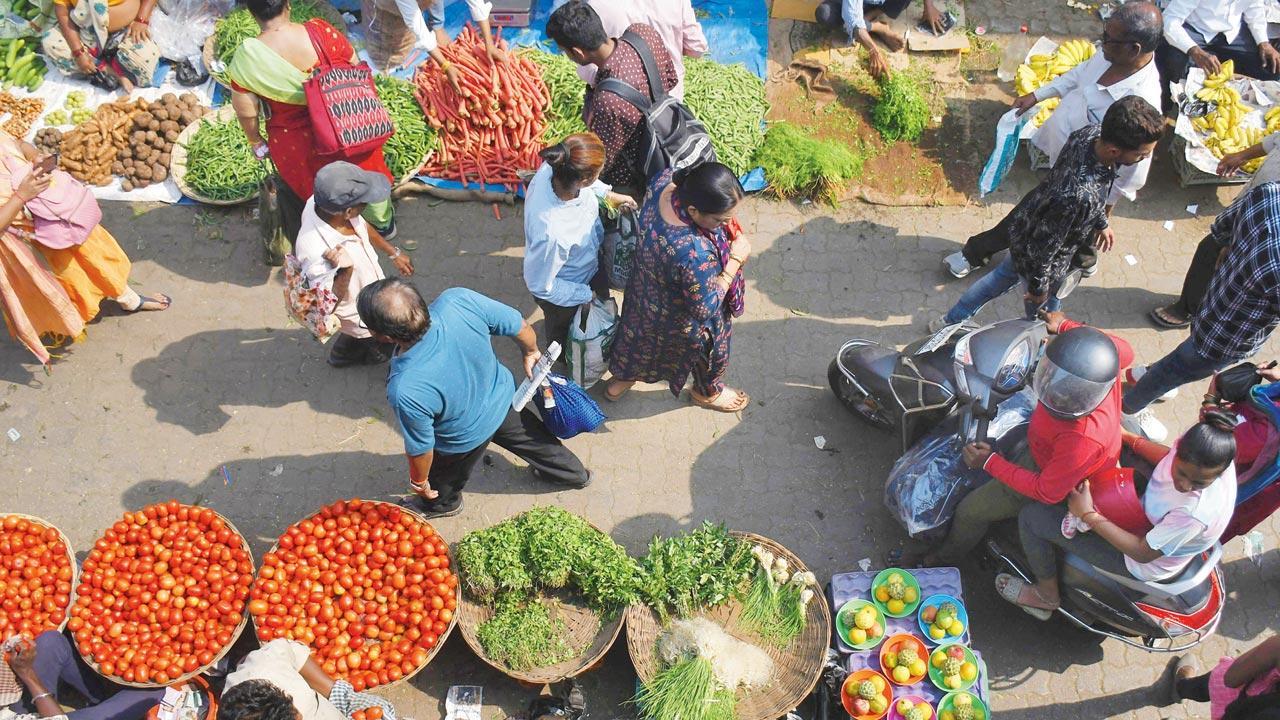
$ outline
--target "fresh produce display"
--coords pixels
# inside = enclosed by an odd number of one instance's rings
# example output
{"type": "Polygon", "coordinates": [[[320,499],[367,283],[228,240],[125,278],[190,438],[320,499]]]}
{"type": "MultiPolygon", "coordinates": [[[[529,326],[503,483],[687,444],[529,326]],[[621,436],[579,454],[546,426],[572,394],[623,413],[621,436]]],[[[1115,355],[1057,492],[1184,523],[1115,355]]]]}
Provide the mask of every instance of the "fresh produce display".
{"type": "Polygon", "coordinates": [[[930,118],[930,112],[919,80],[908,73],[898,72],[890,75],[880,83],[880,95],[872,109],[871,124],[887,142],[900,141],[914,142],[920,138],[930,118]]]}
{"type": "Polygon", "coordinates": [[[685,61],[685,104],[706,127],[718,160],[740,176],[755,167],[753,156],[764,140],[764,117],[769,108],[763,80],[740,64],[724,65],[707,58],[690,58],[685,61]]]}
{"type": "Polygon", "coordinates": [[[0,639],[21,633],[31,639],[45,630],[58,629],[66,618],[71,595],[74,570],[69,549],[60,532],[55,528],[36,519],[13,515],[0,516],[0,639]]]}
{"type": "Polygon", "coordinates": [[[112,174],[123,176],[122,190],[128,191],[164,181],[168,177],[171,150],[181,131],[208,111],[200,106],[198,98],[193,94],[184,92],[180,98],[172,93],[167,93],[160,99],[147,104],[145,109],[135,114],[128,144],[119,151],[117,159],[112,166],[112,174]]]}
{"type": "Polygon", "coordinates": [[[881,668],[894,683],[901,685],[910,685],[920,681],[928,673],[927,654],[926,648],[920,640],[909,634],[898,634],[886,640],[880,651],[881,668]]]}
{"type": "Polygon", "coordinates": [[[267,174],[264,164],[257,160],[244,133],[234,116],[224,120],[205,118],[186,144],[187,157],[184,183],[204,197],[216,200],[241,200],[251,197],[267,174]]]}
{"type": "Polygon", "coordinates": [[[808,603],[813,599],[817,581],[814,575],[806,571],[792,573],[785,558],[776,556],[760,545],[754,545],[751,551],[757,564],[750,588],[743,599],[742,623],[767,641],[780,647],[789,644],[804,629],[808,603]]]}
{"type": "Polygon", "coordinates": [[[846,630],[846,640],[852,645],[865,649],[874,646],[875,642],[884,636],[884,619],[880,612],[875,605],[866,601],[857,600],[847,603],[838,616],[838,624],[846,630]]]}
{"type": "Polygon", "coordinates": [[[132,125],[134,115],[147,109],[147,102],[141,99],[116,101],[99,106],[91,118],[63,135],[62,151],[60,166],[70,174],[83,182],[94,185],[106,185],[111,181],[112,168],[120,151],[129,145],[128,133],[132,125]]]}
{"type": "Polygon", "coordinates": [[[27,21],[34,21],[40,18],[42,13],[40,0],[14,0],[10,6],[10,12],[27,21]]]}
{"type": "MultiPolygon", "coordinates": [[[[439,134],[438,150],[425,168],[431,176],[459,181],[466,187],[473,182],[503,185],[513,190],[521,181],[516,171],[537,168],[541,161],[538,157],[546,127],[545,111],[552,100],[535,63],[525,55],[513,55],[504,63],[493,64],[488,58],[483,41],[473,27],[469,25],[452,43],[440,48],[446,59],[459,70],[462,93],[461,98],[434,64],[425,64],[415,73],[416,97],[429,123],[439,134]]],[[[499,46],[505,49],[507,45],[499,39],[499,46]]]]}
{"type": "Polygon", "coordinates": [[[63,133],[56,128],[46,127],[37,131],[33,139],[37,149],[46,154],[56,154],[60,152],[63,141],[63,133]]]}
{"type": "Polygon", "coordinates": [[[40,98],[17,98],[7,91],[0,91],[0,115],[7,113],[12,116],[3,126],[4,131],[15,137],[20,138],[25,137],[27,133],[43,111],[46,103],[40,98]]]}
{"type": "Polygon", "coordinates": [[[951,601],[945,601],[937,605],[926,605],[920,609],[920,617],[923,625],[927,627],[928,636],[933,640],[942,640],[948,637],[954,638],[960,636],[965,630],[964,623],[960,617],[960,610],[957,604],[951,601]]]}
{"type": "MultiPolygon", "coordinates": [[[[247,8],[241,6],[231,11],[216,22],[214,33],[215,42],[214,49],[215,58],[225,64],[229,64],[238,48],[246,39],[256,37],[260,34],[260,28],[247,8]]],[[[311,0],[290,0],[290,19],[296,23],[301,23],[313,18],[326,16],[319,4],[311,0]]]]}
{"type": "Polygon", "coordinates": [[[656,649],[664,667],[647,683],[643,684],[633,700],[649,720],[732,720],[735,716],[735,695],[738,689],[762,686],[768,683],[773,673],[773,660],[760,649],[730,635],[720,626],[703,617],[674,621],[659,637],[656,649]]]}
{"type": "Polygon", "coordinates": [[[933,715],[932,709],[927,702],[920,698],[914,698],[908,697],[898,699],[894,704],[894,708],[899,718],[903,720],[929,720],[933,715]]]}
{"type": "Polygon", "coordinates": [[[914,611],[919,601],[919,585],[908,571],[890,569],[881,573],[873,584],[872,593],[876,602],[882,606],[887,614],[894,617],[902,617],[914,611]]]}
{"type": "Polygon", "coordinates": [[[504,597],[498,604],[497,612],[477,629],[477,636],[489,657],[514,670],[525,670],[553,665],[572,659],[581,648],[571,648],[566,639],[567,629],[562,621],[553,618],[544,603],[504,597]]]}
{"type": "Polygon", "coordinates": [[[885,677],[872,670],[860,670],[849,675],[842,687],[842,700],[847,712],[861,720],[882,717],[887,711],[892,700],[892,690],[885,677]]]}
{"type": "Polygon", "coordinates": [[[234,640],[241,623],[253,575],[253,563],[244,539],[215,511],[170,501],[127,513],[104,532],[85,559],[68,626],[80,652],[104,676],[133,683],[163,685],[190,676],[214,661],[234,640]]]}
{"type": "Polygon", "coordinates": [[[976,658],[964,646],[957,643],[938,648],[930,656],[931,673],[936,684],[945,690],[958,690],[968,687],[976,680],[978,673],[976,658]]]}
{"type": "MultiPolygon", "coordinates": [[[[1027,63],[1019,66],[1015,72],[1015,89],[1019,96],[1030,93],[1092,57],[1097,52],[1093,44],[1084,39],[1073,39],[1062,42],[1052,54],[1034,54],[1029,57],[1027,63]]],[[[1039,110],[1031,121],[1038,127],[1044,123],[1060,103],[1060,98],[1052,98],[1039,103],[1039,110]]]]}
{"type": "Polygon", "coordinates": [[[414,96],[414,87],[408,82],[385,75],[376,75],[375,82],[377,93],[391,116],[395,132],[383,145],[384,159],[393,178],[399,179],[417,170],[435,144],[436,134],[427,124],[414,96]]]}
{"type": "Polygon", "coordinates": [[[967,692],[957,692],[946,695],[938,706],[938,720],[986,720],[988,716],[987,710],[983,704],[978,698],[967,692]]]}
{"type": "Polygon", "coordinates": [[[59,126],[71,124],[77,125],[86,121],[93,115],[93,110],[86,106],[85,94],[81,91],[75,90],[68,93],[62,107],[51,111],[45,115],[44,121],[47,126],[59,126]]]}
{"type": "Polygon", "coordinates": [[[357,691],[396,681],[421,669],[452,626],[457,605],[457,577],[452,571],[447,545],[429,523],[392,504],[354,499],[336,502],[288,528],[262,562],[262,567],[253,586],[249,608],[261,642],[283,637],[307,644],[328,675],[349,681],[357,691]]]}
{"type": "MultiPolygon", "coordinates": [[[[1252,111],[1242,100],[1239,90],[1229,84],[1234,74],[1233,62],[1229,60],[1222,64],[1218,73],[1206,77],[1203,86],[1195,94],[1196,99],[1213,103],[1215,109],[1205,115],[1191,119],[1192,126],[1206,135],[1202,143],[1218,158],[1243,150],[1260,142],[1262,137],[1280,126],[1280,117],[1273,113],[1264,117],[1268,129],[1244,124],[1245,118],[1252,111]]],[[[1259,167],[1264,158],[1256,158],[1240,167],[1245,172],[1252,173],[1259,167]]]]}
{"type": "Polygon", "coordinates": [[[864,159],[843,142],[817,139],[803,129],[787,122],[771,123],[763,143],[755,155],[756,163],[764,169],[771,195],[786,199],[807,199],[834,205],[842,193],[846,191],[850,182],[861,174],[864,159]]]}
{"type": "Polygon", "coordinates": [[[522,55],[530,59],[539,67],[542,79],[549,93],[550,102],[545,111],[547,125],[542,138],[543,143],[548,145],[556,143],[573,134],[587,132],[583,118],[584,96],[584,85],[577,73],[577,65],[562,54],[531,49],[523,51],[522,55]]]}
{"type": "Polygon", "coordinates": [[[696,611],[715,607],[742,595],[744,587],[751,578],[756,564],[749,544],[730,535],[723,525],[704,522],[702,526],[686,534],[667,538],[656,538],[650,543],[648,555],[641,562],[643,581],[641,593],[645,602],[656,611],[664,622],[672,615],[686,617],[696,611]]]}
{"type": "Polygon", "coordinates": [[[0,39],[0,81],[7,87],[21,87],[32,93],[41,86],[48,68],[43,58],[37,54],[38,42],[35,38],[18,38],[14,39],[0,39]]]}

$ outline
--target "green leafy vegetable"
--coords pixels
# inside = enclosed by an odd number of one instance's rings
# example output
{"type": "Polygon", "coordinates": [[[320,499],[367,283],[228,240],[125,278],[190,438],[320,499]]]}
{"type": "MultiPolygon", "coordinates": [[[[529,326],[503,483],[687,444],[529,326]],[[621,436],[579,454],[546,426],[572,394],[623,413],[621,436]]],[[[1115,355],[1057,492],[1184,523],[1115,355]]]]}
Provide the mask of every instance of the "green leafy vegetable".
{"type": "Polygon", "coordinates": [[[764,140],[763,120],[769,106],[766,98],[764,81],[739,64],[724,65],[705,58],[693,58],[685,60],[685,104],[706,127],[718,160],[740,176],[754,168],[753,155],[764,140]]]}
{"type": "Polygon", "coordinates": [[[505,598],[498,602],[495,614],[477,628],[477,637],[485,651],[490,657],[515,670],[525,670],[557,664],[573,657],[577,651],[565,641],[566,629],[562,621],[552,619],[547,608],[537,600],[530,601],[518,598],[505,598]]]}
{"type": "Polygon", "coordinates": [[[770,192],[779,197],[809,199],[834,205],[841,194],[847,189],[849,182],[861,174],[866,155],[855,151],[843,142],[824,140],[813,137],[801,128],[786,122],[778,122],[770,125],[762,145],[756,154],[756,162],[763,168],[770,187],[770,192]]]}
{"type": "Polygon", "coordinates": [[[753,563],[748,544],[731,536],[724,526],[705,522],[702,526],[686,534],[669,538],[656,538],[650,543],[649,552],[641,564],[643,598],[665,621],[673,613],[683,618],[696,611],[717,606],[739,595],[750,576],[753,563]]]}
{"type": "Polygon", "coordinates": [[[263,163],[257,160],[247,139],[235,117],[222,121],[203,119],[201,125],[188,140],[185,182],[192,189],[206,198],[222,201],[242,200],[252,196],[267,173],[263,163]]]}
{"type": "Polygon", "coordinates": [[[892,74],[888,79],[881,82],[881,94],[872,111],[871,123],[880,133],[884,139],[891,142],[902,140],[913,142],[919,139],[929,120],[930,112],[919,81],[909,73],[899,72],[892,74]]]}
{"type": "Polygon", "coordinates": [[[715,677],[711,661],[697,656],[683,659],[661,670],[650,682],[643,685],[631,701],[642,709],[642,716],[654,720],[732,720],[736,717],[734,692],[720,686],[715,677]]]}
{"type": "Polygon", "coordinates": [[[436,133],[427,123],[414,96],[413,86],[406,81],[384,75],[375,75],[375,86],[377,93],[390,114],[394,127],[394,133],[383,146],[385,160],[392,177],[398,180],[417,170],[436,142],[436,133]]]}
{"type": "MultiPolygon", "coordinates": [[[[216,22],[214,33],[215,40],[214,53],[215,57],[224,63],[230,64],[235,52],[246,39],[257,37],[260,33],[260,28],[247,7],[238,7],[216,22]]],[[[326,17],[327,13],[313,0],[290,0],[290,19],[299,24],[315,17],[326,17]]]]}

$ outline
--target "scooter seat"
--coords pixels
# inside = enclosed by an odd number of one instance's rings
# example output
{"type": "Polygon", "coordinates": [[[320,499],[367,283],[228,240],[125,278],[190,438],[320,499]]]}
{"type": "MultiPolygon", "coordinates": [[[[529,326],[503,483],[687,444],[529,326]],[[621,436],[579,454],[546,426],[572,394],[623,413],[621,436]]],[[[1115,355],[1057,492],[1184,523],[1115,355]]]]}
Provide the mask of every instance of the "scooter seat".
{"type": "Polygon", "coordinates": [[[1214,545],[1210,550],[1195,556],[1183,571],[1173,578],[1161,581],[1144,581],[1133,577],[1127,573],[1119,574],[1106,571],[1099,568],[1092,568],[1099,574],[1135,591],[1156,597],[1170,599],[1188,594],[1201,587],[1220,561],[1222,553],[1221,543],[1214,545]]]}

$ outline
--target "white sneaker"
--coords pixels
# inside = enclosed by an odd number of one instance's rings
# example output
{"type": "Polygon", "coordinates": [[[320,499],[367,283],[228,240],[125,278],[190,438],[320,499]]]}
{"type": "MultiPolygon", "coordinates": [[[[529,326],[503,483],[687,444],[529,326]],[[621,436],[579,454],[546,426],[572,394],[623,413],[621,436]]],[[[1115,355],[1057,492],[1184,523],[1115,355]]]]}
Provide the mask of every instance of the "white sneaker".
{"type": "Polygon", "coordinates": [[[1165,425],[1158,420],[1150,408],[1145,408],[1135,414],[1124,414],[1122,425],[1132,432],[1136,431],[1153,442],[1164,442],[1168,436],[1168,431],[1165,425]]]}
{"type": "Polygon", "coordinates": [[[1095,276],[1099,271],[1099,267],[1097,263],[1081,270],[1081,278],[1091,278],[1095,276]]]}
{"type": "Polygon", "coordinates": [[[956,252],[946,256],[943,260],[943,266],[951,275],[958,279],[964,278],[972,272],[973,268],[964,256],[963,252],[956,252]]]}
{"type": "MultiPolygon", "coordinates": [[[[1128,373],[1130,383],[1136,384],[1148,371],[1148,367],[1144,365],[1136,365],[1131,367],[1128,373]]],[[[1173,388],[1156,399],[1157,402],[1169,401],[1177,397],[1179,392],[1179,388],[1173,388]]]]}

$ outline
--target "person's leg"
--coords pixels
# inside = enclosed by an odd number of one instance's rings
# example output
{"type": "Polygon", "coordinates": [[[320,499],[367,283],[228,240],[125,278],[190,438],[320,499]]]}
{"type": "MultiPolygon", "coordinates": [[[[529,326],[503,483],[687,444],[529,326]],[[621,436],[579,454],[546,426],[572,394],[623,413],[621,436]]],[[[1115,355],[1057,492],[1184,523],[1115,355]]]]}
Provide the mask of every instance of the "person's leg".
{"type": "Polygon", "coordinates": [[[1210,702],[1209,690],[1210,672],[1205,674],[1188,678],[1175,678],[1177,696],[1181,699],[1199,702],[1210,702]]]}
{"type": "Polygon", "coordinates": [[[528,462],[539,478],[556,484],[574,487],[583,487],[589,483],[589,473],[575,454],[547,429],[540,418],[531,410],[527,408],[520,413],[510,410],[491,441],[528,462]]]}
{"type": "Polygon", "coordinates": [[[1123,393],[1122,410],[1127,416],[1138,413],[1167,392],[1190,382],[1204,379],[1230,364],[1229,362],[1209,360],[1199,355],[1190,336],[1170,353],[1149,367],[1139,380],[1123,393]]]}
{"type": "Polygon", "coordinates": [[[1206,49],[1221,61],[1232,60],[1235,73],[1265,81],[1277,79],[1277,75],[1265,69],[1258,51],[1256,42],[1242,17],[1241,27],[1233,42],[1227,43],[1224,35],[1219,35],[1212,40],[1206,49]]]}
{"type": "MultiPolygon", "coordinates": [[[[35,638],[36,654],[34,668],[38,678],[47,690],[53,693],[56,699],[60,682],[68,685],[90,702],[96,703],[107,697],[107,688],[99,675],[91,670],[81,661],[65,635],[56,631],[45,631],[35,638]]],[[[18,704],[22,713],[34,713],[35,709],[27,697],[18,704]]]]}
{"type": "Polygon", "coordinates": [[[1007,250],[1010,244],[1009,229],[1012,223],[1012,211],[1007,214],[993,227],[968,238],[962,249],[963,256],[973,268],[984,266],[994,255],[1003,250],[1007,250]]]}
{"type": "Polygon", "coordinates": [[[977,314],[985,304],[1009,291],[1022,282],[1014,269],[1011,258],[1007,257],[989,272],[970,286],[951,309],[946,313],[945,319],[948,325],[964,321],[977,314]]]}
{"type": "Polygon", "coordinates": [[[1188,320],[1197,312],[1204,297],[1216,266],[1222,247],[1211,235],[1207,235],[1199,243],[1186,273],[1180,296],[1177,302],[1167,308],[1170,314],[1177,314],[1177,319],[1188,320]]]}
{"type": "Polygon", "coordinates": [[[116,60],[140,87],[149,87],[153,85],[156,72],[161,55],[159,47],[152,39],[136,42],[126,37],[121,40],[117,49],[116,60]]]}
{"type": "Polygon", "coordinates": [[[422,506],[430,513],[448,513],[457,510],[462,502],[462,492],[474,468],[482,457],[489,443],[485,442],[469,452],[457,454],[448,454],[436,453],[429,471],[427,480],[431,488],[438,493],[438,497],[429,501],[423,501],[422,506]]]}
{"type": "MultiPolygon", "coordinates": [[[[1190,64],[1187,55],[1162,39],[1156,51],[1155,58],[1161,81],[1163,109],[1167,111],[1172,108],[1172,101],[1169,89],[1169,84],[1179,82],[1185,78],[1190,64]]],[[[1184,23],[1184,28],[1197,44],[1204,45],[1206,40],[1200,33],[1188,24],[1184,23]]]]}
{"type": "Polygon", "coordinates": [[[974,490],[958,504],[947,536],[934,550],[930,559],[943,564],[954,564],[977,547],[993,523],[1015,517],[1024,504],[1030,502],[1027,498],[994,478],[974,490]]]}
{"type": "Polygon", "coordinates": [[[562,350],[561,359],[556,362],[563,364],[564,356],[563,352],[567,347],[568,338],[571,325],[578,307],[565,307],[556,305],[541,299],[535,298],[535,302],[542,310],[544,317],[544,326],[542,336],[547,344],[553,341],[560,343],[562,350]]]}
{"type": "Polygon", "coordinates": [[[333,343],[327,360],[328,364],[336,368],[346,367],[354,365],[377,364],[388,360],[391,353],[390,347],[379,342],[371,337],[363,338],[358,338],[342,333],[338,333],[333,343]]]}
{"type": "Polygon", "coordinates": [[[425,13],[425,19],[428,29],[434,31],[442,29],[445,21],[444,10],[444,0],[434,0],[428,4],[425,13]]]}
{"type": "Polygon", "coordinates": [[[83,73],[76,64],[74,54],[59,27],[55,24],[42,38],[41,43],[46,59],[63,74],[73,77],[84,77],[83,73]]]}
{"type": "Polygon", "coordinates": [[[139,689],[123,689],[98,704],[68,713],[67,720],[142,720],[151,708],[155,707],[165,696],[165,688],[147,690],[139,689]]]}
{"type": "Polygon", "coordinates": [[[1022,509],[1019,515],[1019,527],[1020,539],[1030,568],[1036,579],[1035,589],[1041,603],[1034,597],[1019,598],[1032,606],[1055,608],[1060,600],[1055,547],[1076,555],[1098,569],[1113,573],[1128,573],[1123,554],[1103,538],[1094,533],[1078,533],[1070,539],[1061,534],[1061,523],[1066,511],[1063,507],[1032,503],[1022,509]]]}

